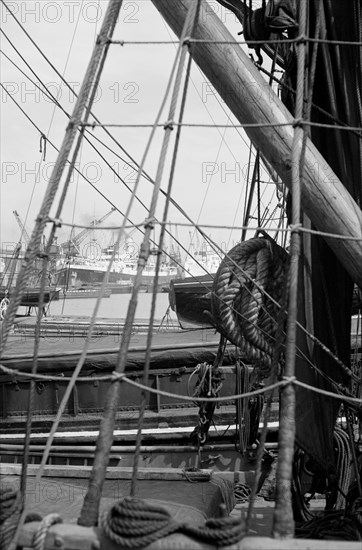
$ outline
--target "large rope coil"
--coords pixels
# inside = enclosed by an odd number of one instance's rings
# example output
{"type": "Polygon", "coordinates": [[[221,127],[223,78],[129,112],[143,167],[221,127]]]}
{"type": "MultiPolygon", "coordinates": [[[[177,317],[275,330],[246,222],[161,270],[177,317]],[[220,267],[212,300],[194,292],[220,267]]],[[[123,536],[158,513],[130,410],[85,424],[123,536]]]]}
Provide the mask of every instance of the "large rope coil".
{"type": "Polygon", "coordinates": [[[127,548],[138,548],[146,546],[159,539],[176,532],[182,533],[200,541],[216,544],[220,546],[228,546],[236,543],[245,535],[244,525],[240,518],[227,517],[213,518],[208,519],[204,525],[189,525],[175,521],[164,507],[149,503],[139,498],[126,497],[104,512],[100,518],[100,524],[106,536],[115,543],[127,548]]]}
{"type": "Polygon", "coordinates": [[[278,320],[279,304],[281,300],[286,283],[286,275],[288,264],[288,253],[268,237],[258,237],[240,243],[230,250],[221,263],[214,279],[211,306],[212,313],[217,330],[242,351],[244,360],[259,364],[269,370],[272,363],[274,337],[278,326],[278,320]]]}

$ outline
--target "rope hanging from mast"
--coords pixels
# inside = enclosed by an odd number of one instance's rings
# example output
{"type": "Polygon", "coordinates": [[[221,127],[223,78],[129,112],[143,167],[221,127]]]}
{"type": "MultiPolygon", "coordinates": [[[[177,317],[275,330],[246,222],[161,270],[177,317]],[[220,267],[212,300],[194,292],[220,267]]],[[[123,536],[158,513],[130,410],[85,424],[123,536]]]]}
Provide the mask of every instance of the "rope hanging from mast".
{"type": "Polygon", "coordinates": [[[246,362],[257,363],[267,376],[272,363],[273,349],[273,341],[277,327],[278,305],[281,299],[283,290],[285,284],[288,261],[288,254],[272,240],[264,237],[258,237],[238,244],[227,254],[221,263],[214,279],[212,298],[212,313],[217,330],[240,349],[246,362]],[[265,293],[274,299],[267,298],[265,293]]]}

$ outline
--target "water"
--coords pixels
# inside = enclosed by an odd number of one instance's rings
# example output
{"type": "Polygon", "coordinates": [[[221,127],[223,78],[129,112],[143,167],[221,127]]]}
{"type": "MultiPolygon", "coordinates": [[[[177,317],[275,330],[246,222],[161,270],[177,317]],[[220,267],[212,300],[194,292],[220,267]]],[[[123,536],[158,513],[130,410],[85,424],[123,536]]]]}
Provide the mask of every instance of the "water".
{"type": "MultiPolygon", "coordinates": [[[[96,303],[96,298],[83,298],[77,299],[61,299],[50,304],[47,315],[86,316],[91,317],[96,303]]],[[[132,294],[112,294],[110,297],[102,299],[98,312],[97,317],[102,317],[116,319],[125,319],[127,312],[128,304],[132,294]]],[[[152,297],[152,293],[140,293],[138,296],[138,301],[135,318],[138,319],[148,319],[150,315],[152,297]]],[[[169,304],[169,300],[168,293],[157,293],[157,297],[155,315],[155,320],[162,320],[168,310],[169,304]]],[[[170,308],[169,313],[171,320],[178,321],[175,314],[170,308]]]]}

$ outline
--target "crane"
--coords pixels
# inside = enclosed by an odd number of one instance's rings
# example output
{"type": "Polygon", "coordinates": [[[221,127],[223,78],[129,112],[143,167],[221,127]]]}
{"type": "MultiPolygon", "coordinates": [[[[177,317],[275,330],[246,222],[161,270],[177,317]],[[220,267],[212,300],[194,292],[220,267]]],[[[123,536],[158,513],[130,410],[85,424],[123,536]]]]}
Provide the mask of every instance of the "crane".
{"type": "Polygon", "coordinates": [[[26,245],[26,246],[29,244],[30,240],[30,238],[22,221],[20,217],[20,216],[16,210],[14,210],[13,213],[16,219],[21,231],[21,233],[20,242],[23,238],[26,245]]]}
{"type": "Polygon", "coordinates": [[[73,228],[70,239],[61,244],[63,252],[69,255],[78,255],[80,252],[79,246],[84,240],[93,228],[97,226],[103,222],[107,218],[116,210],[116,207],[112,207],[110,211],[107,212],[104,216],[97,220],[93,220],[90,225],[91,226],[86,228],[76,235],[74,235],[74,228],[73,228]]]}

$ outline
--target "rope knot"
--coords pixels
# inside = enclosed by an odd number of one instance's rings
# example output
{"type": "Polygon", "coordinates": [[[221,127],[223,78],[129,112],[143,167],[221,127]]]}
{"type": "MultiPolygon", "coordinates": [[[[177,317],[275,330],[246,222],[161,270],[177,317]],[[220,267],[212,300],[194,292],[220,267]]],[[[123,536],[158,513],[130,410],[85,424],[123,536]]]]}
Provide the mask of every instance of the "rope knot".
{"type": "Polygon", "coordinates": [[[171,121],[167,121],[165,122],[163,128],[164,126],[164,130],[171,130],[171,132],[174,128],[174,123],[171,119],[171,121]]]}
{"type": "Polygon", "coordinates": [[[155,223],[155,218],[153,217],[149,218],[145,218],[147,219],[144,221],[144,228],[147,229],[154,229],[155,223]]]}
{"type": "Polygon", "coordinates": [[[304,122],[303,118],[297,118],[293,120],[292,126],[293,128],[302,127],[304,123],[304,122]]]}
{"type": "Polygon", "coordinates": [[[297,380],[296,376],[282,376],[281,379],[282,380],[285,382],[285,386],[286,385],[295,381],[296,380],[297,380]]]}
{"type": "Polygon", "coordinates": [[[305,34],[302,34],[297,37],[296,36],[295,43],[296,45],[301,44],[305,44],[307,42],[308,38],[305,34]]]}
{"type": "Polygon", "coordinates": [[[111,372],[114,383],[115,382],[122,382],[124,377],[127,375],[124,373],[119,373],[116,371],[111,372]]]}
{"type": "Polygon", "coordinates": [[[189,37],[185,37],[185,39],[183,41],[183,46],[188,46],[186,47],[190,48],[192,41],[191,37],[187,36],[189,37]]]}
{"type": "Polygon", "coordinates": [[[62,226],[62,220],[59,218],[54,218],[48,217],[48,222],[53,223],[54,227],[57,228],[61,228],[62,226]]]}
{"type": "Polygon", "coordinates": [[[42,153],[43,153],[43,161],[45,161],[46,157],[46,150],[47,138],[45,134],[43,133],[41,133],[40,140],[40,147],[39,152],[42,153]]]}
{"type": "Polygon", "coordinates": [[[295,232],[299,232],[299,229],[303,227],[304,226],[300,223],[296,223],[298,224],[290,224],[289,227],[292,233],[295,232]]]}

